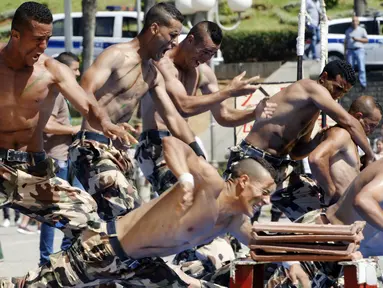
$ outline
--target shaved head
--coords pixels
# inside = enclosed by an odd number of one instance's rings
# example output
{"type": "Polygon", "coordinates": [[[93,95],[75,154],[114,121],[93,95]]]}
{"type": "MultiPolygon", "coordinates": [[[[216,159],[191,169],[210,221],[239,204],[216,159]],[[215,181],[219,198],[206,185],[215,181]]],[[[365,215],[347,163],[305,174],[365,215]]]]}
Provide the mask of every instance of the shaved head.
{"type": "Polygon", "coordinates": [[[233,163],[231,170],[231,176],[230,178],[234,179],[239,177],[244,174],[248,175],[252,181],[263,181],[264,178],[268,176],[272,177],[272,179],[276,179],[276,172],[274,168],[266,161],[264,159],[260,158],[256,160],[252,158],[249,158],[238,161],[240,162],[233,163]]]}
{"type": "Polygon", "coordinates": [[[365,95],[359,97],[355,100],[353,101],[349,110],[349,113],[353,115],[358,112],[362,113],[365,117],[367,117],[371,116],[375,109],[379,109],[382,115],[382,108],[380,104],[371,96],[367,96],[365,95]]]}

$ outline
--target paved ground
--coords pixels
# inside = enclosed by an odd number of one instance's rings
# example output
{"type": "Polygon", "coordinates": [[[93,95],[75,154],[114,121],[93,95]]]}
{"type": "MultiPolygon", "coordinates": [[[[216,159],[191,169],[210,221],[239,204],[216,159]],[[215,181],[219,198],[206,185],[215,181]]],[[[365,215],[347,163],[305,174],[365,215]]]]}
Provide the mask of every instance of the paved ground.
{"type": "MultiPolygon", "coordinates": [[[[0,227],[0,241],[4,257],[4,261],[0,263],[0,276],[20,276],[25,274],[29,270],[37,267],[39,259],[39,234],[27,235],[18,233],[17,228],[12,221],[9,228],[0,227]]],[[[59,249],[61,243],[62,235],[63,235],[61,231],[57,230],[54,243],[55,251],[59,249]]],[[[31,229],[36,230],[37,226],[30,226],[31,229]]],[[[2,218],[3,216],[1,212],[0,223],[4,220],[2,218]]]]}

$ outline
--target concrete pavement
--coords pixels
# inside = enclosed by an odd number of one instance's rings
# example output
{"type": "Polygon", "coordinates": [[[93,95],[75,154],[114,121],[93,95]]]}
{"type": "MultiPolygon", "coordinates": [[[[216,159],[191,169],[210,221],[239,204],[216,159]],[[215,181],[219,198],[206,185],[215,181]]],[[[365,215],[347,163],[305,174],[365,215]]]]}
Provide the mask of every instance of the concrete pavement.
{"type": "MultiPolygon", "coordinates": [[[[0,263],[0,276],[22,276],[29,270],[37,267],[39,259],[39,243],[40,235],[38,234],[27,235],[17,232],[17,228],[11,220],[11,226],[7,228],[0,227],[0,241],[4,256],[4,261],[0,263]]],[[[63,233],[58,230],[55,234],[54,247],[55,251],[59,250],[63,233]]],[[[35,231],[37,228],[35,225],[29,227],[35,231]]],[[[3,220],[1,215],[0,224],[3,220]]]]}

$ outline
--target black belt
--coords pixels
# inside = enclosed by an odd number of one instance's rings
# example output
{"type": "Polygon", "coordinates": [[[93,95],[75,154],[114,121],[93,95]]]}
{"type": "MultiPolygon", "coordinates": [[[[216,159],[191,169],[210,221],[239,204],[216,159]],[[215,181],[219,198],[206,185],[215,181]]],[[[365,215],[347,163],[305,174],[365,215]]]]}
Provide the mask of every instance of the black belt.
{"type": "Polygon", "coordinates": [[[266,152],[251,145],[245,141],[243,140],[240,145],[240,146],[244,151],[246,156],[257,158],[262,158],[264,159],[274,166],[279,166],[291,164],[292,165],[296,165],[297,163],[296,161],[286,158],[276,157],[266,152]]]}
{"type": "Polygon", "coordinates": [[[87,131],[81,131],[76,134],[75,139],[83,139],[96,141],[105,144],[110,145],[112,140],[109,138],[101,134],[95,132],[87,131]]]}
{"type": "Polygon", "coordinates": [[[139,136],[139,141],[142,141],[148,139],[152,140],[161,139],[165,137],[171,136],[171,134],[169,131],[165,130],[157,130],[151,129],[153,130],[147,130],[141,133],[140,138],[139,136]]]}
{"type": "Polygon", "coordinates": [[[131,269],[135,269],[141,263],[137,260],[133,259],[126,255],[126,254],[123,249],[119,240],[118,239],[116,230],[115,221],[109,221],[111,222],[107,222],[107,231],[109,239],[109,242],[115,254],[123,263],[127,265],[127,267],[131,269]]]}
{"type": "Polygon", "coordinates": [[[36,163],[43,161],[46,159],[46,153],[44,152],[29,152],[19,151],[12,149],[8,149],[0,148],[0,161],[7,162],[31,163],[35,162],[36,163]]]}

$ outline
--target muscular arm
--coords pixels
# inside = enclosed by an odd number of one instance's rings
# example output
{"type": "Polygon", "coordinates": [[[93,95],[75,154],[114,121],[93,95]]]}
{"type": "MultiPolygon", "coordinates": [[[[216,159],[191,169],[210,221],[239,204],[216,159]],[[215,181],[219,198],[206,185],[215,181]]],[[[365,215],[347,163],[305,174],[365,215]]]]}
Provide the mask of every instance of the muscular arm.
{"type": "Polygon", "coordinates": [[[70,126],[61,124],[57,122],[56,117],[52,116],[51,115],[44,129],[44,132],[47,133],[57,135],[71,135],[75,134],[79,131],[79,127],[77,126],[70,126]]]}
{"type": "Polygon", "coordinates": [[[51,59],[46,61],[47,68],[55,78],[56,84],[63,96],[71,102],[75,109],[81,113],[95,129],[103,131],[106,135],[106,136],[114,138],[116,134],[118,137],[125,137],[125,133],[120,129],[111,124],[109,118],[104,111],[98,104],[94,96],[88,94],[80,87],[75,78],[72,71],[66,65],[62,64],[55,60],[51,59]]]}
{"type": "Polygon", "coordinates": [[[163,60],[155,64],[163,76],[165,81],[166,89],[174,104],[183,117],[189,117],[200,114],[209,110],[216,104],[221,102],[233,96],[245,95],[254,92],[258,87],[249,84],[257,78],[255,77],[245,81],[241,81],[244,74],[235,77],[229,85],[223,89],[210,94],[205,97],[192,97],[188,95],[182,82],[177,79],[175,75],[169,67],[169,63],[170,59],[164,58],[163,60]]]}
{"type": "Polygon", "coordinates": [[[185,143],[174,137],[165,137],[162,141],[165,161],[169,168],[177,178],[184,173],[190,173],[194,176],[196,183],[195,182],[196,189],[212,192],[214,197],[218,197],[223,187],[224,181],[218,173],[216,169],[209,164],[201,157],[197,157],[193,150],[187,145],[185,143]]]}
{"type": "MultiPolygon", "coordinates": [[[[314,177],[318,182],[320,186],[324,189],[328,197],[332,198],[336,192],[336,188],[330,174],[330,161],[333,156],[342,151],[346,149],[347,141],[351,141],[349,133],[341,128],[335,127],[326,131],[324,137],[323,141],[316,147],[309,157],[310,168],[312,172],[314,177]]],[[[340,197],[342,195],[336,195],[340,197]]]]}
{"type": "Polygon", "coordinates": [[[373,152],[369,144],[365,133],[359,121],[344,110],[341,105],[334,101],[328,91],[323,87],[315,84],[315,88],[310,90],[310,97],[314,103],[319,109],[324,111],[328,115],[342,127],[350,133],[351,137],[358,147],[359,146],[365,153],[367,158],[370,160],[374,158],[373,152]]]}
{"type": "Polygon", "coordinates": [[[121,66],[124,62],[124,56],[118,49],[110,48],[105,50],[97,57],[95,61],[87,70],[84,74],[81,79],[81,87],[89,94],[95,95],[93,94],[103,86],[110,77],[113,72],[121,66]]]}
{"type": "Polygon", "coordinates": [[[241,215],[235,217],[230,224],[228,228],[228,232],[230,233],[242,243],[247,246],[250,244],[250,240],[252,239],[251,232],[252,234],[252,225],[249,217],[245,215],[241,215]]]}
{"type": "Polygon", "coordinates": [[[383,182],[381,178],[375,179],[362,188],[362,189],[358,194],[358,190],[353,205],[361,217],[371,225],[377,229],[383,232],[383,210],[380,205],[383,200],[383,195],[381,192],[383,188],[383,182]]]}
{"type": "MultiPolygon", "coordinates": [[[[228,106],[225,102],[221,102],[212,106],[211,111],[217,123],[224,127],[234,127],[242,125],[255,120],[254,110],[241,110],[232,108],[228,106]]],[[[205,64],[201,64],[200,69],[201,77],[203,80],[200,86],[201,92],[205,95],[215,93],[219,91],[218,81],[214,73],[210,67],[205,64]]]]}
{"type": "Polygon", "coordinates": [[[160,73],[157,73],[157,79],[155,84],[150,93],[157,110],[161,117],[172,134],[174,136],[178,138],[187,144],[189,144],[195,141],[194,135],[191,130],[187,122],[181,116],[178,112],[173,103],[166,92],[162,76],[160,73]]]}

